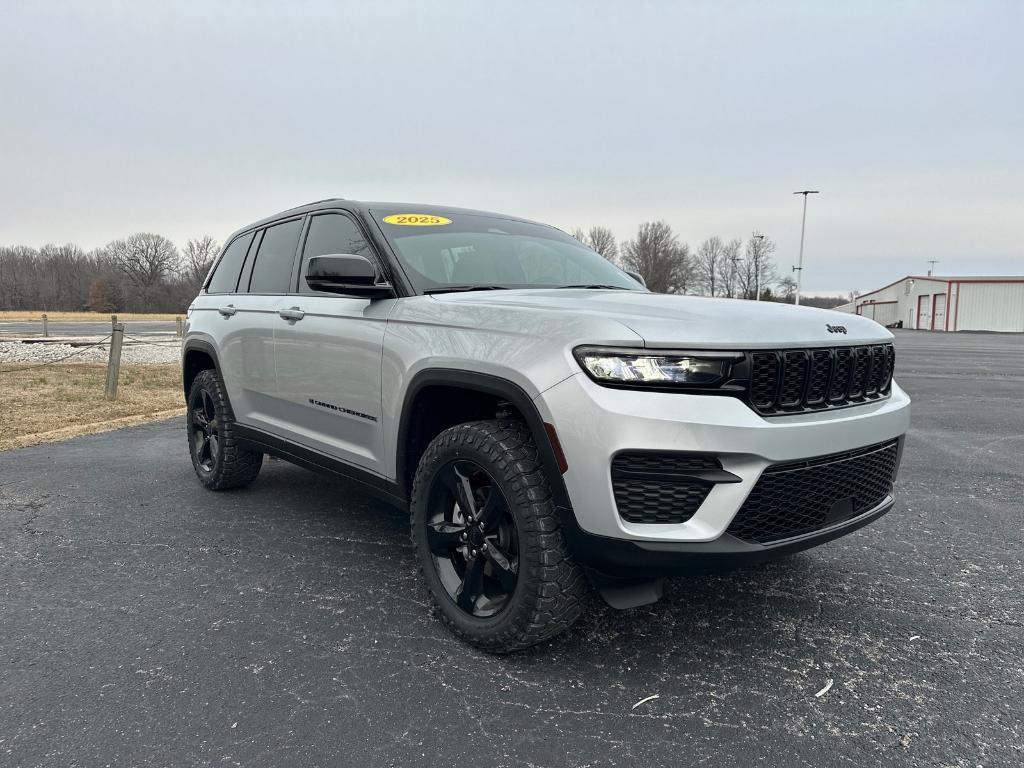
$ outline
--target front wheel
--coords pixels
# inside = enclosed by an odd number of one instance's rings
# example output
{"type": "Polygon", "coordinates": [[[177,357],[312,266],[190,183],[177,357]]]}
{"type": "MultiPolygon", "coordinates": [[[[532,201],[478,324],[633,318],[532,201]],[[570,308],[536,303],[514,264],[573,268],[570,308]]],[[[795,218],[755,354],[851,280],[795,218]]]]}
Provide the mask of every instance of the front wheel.
{"type": "Polygon", "coordinates": [[[445,624],[471,644],[494,653],[508,653],[539,643],[568,629],[579,618],[589,589],[584,575],[569,555],[556,516],[550,489],[532,438],[522,423],[507,421],[479,421],[458,425],[439,434],[425,450],[415,474],[411,504],[412,538],[431,600],[445,624]]]}

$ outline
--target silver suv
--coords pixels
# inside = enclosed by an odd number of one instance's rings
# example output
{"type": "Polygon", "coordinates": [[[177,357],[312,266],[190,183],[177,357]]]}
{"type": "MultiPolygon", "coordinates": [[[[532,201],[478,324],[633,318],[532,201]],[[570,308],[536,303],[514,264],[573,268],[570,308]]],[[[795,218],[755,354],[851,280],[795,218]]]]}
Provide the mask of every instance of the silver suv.
{"type": "Polygon", "coordinates": [[[427,589],[441,619],[466,640],[493,652],[510,652],[550,638],[574,624],[592,587],[612,606],[626,608],[658,600],[664,576],[733,566],[792,553],[844,535],[888,512],[909,415],[909,399],[893,381],[892,334],[867,318],[780,304],[653,294],[640,281],[557,229],[517,218],[468,210],[330,199],[296,208],[250,225],[232,235],[190,310],[182,357],[190,452],[199,480],[212,491],[246,486],[257,477],[264,453],[339,475],[411,512],[412,538],[427,589]]]}

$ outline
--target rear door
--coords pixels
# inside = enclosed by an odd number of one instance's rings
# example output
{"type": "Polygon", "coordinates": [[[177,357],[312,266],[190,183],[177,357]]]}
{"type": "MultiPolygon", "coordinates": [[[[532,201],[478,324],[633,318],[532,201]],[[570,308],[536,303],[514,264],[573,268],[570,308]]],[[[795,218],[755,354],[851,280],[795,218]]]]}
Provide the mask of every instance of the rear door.
{"type": "Polygon", "coordinates": [[[229,332],[222,337],[219,345],[222,367],[236,421],[272,432],[279,432],[280,419],[277,398],[278,391],[275,362],[274,332],[280,319],[277,313],[281,304],[286,300],[303,222],[302,216],[273,224],[257,231],[240,276],[237,290],[219,311],[229,332]]]}
{"type": "Polygon", "coordinates": [[[306,265],[313,256],[329,254],[362,254],[380,265],[380,261],[357,220],[346,212],[333,210],[310,215],[300,261],[293,278],[292,293],[283,306],[292,317],[278,317],[275,332],[276,360],[284,435],[290,440],[368,470],[384,475],[381,393],[381,362],[386,321],[395,303],[395,299],[376,300],[312,291],[304,281],[306,265]]]}

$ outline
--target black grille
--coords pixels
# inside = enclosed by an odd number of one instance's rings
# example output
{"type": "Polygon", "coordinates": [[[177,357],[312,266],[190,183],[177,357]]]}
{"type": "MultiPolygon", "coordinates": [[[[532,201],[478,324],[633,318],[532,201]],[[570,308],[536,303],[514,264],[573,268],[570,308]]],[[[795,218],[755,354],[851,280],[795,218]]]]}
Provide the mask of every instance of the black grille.
{"type": "Polygon", "coordinates": [[[713,483],[692,477],[693,473],[721,471],[721,463],[713,456],[658,452],[625,452],[617,455],[612,461],[611,474],[615,499],[619,514],[626,521],[637,523],[677,524],[686,522],[694,515],[709,493],[713,483]]]}
{"type": "Polygon", "coordinates": [[[773,407],[775,401],[778,384],[779,371],[776,353],[770,352],[768,353],[753,353],[751,363],[751,374],[750,391],[751,401],[757,409],[773,407]]]}
{"type": "Polygon", "coordinates": [[[751,352],[749,356],[749,403],[762,415],[781,415],[848,405],[879,399],[888,395],[891,385],[895,354],[892,344],[819,349],[751,352]]]}
{"type": "Polygon", "coordinates": [[[860,515],[881,503],[891,493],[898,462],[898,441],[894,441],[858,450],[805,461],[774,465],[766,469],[726,531],[745,541],[768,543],[806,534],[860,515]]]}
{"type": "Polygon", "coordinates": [[[832,367],[832,355],[830,351],[818,349],[810,352],[810,372],[807,387],[806,403],[811,406],[819,405],[825,401],[827,395],[832,367]]]}
{"type": "Polygon", "coordinates": [[[807,382],[808,356],[806,352],[800,351],[789,351],[783,353],[783,371],[782,384],[779,402],[783,408],[799,406],[802,402],[807,382]]]}

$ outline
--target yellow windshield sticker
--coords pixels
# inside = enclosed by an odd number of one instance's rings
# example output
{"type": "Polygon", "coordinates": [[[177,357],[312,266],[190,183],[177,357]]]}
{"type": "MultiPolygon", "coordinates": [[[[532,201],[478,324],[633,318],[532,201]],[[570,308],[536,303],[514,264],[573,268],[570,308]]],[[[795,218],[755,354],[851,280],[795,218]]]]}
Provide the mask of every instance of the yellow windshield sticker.
{"type": "Polygon", "coordinates": [[[449,219],[441,216],[422,214],[395,214],[384,217],[383,221],[388,224],[406,226],[439,226],[453,223],[449,219]]]}

